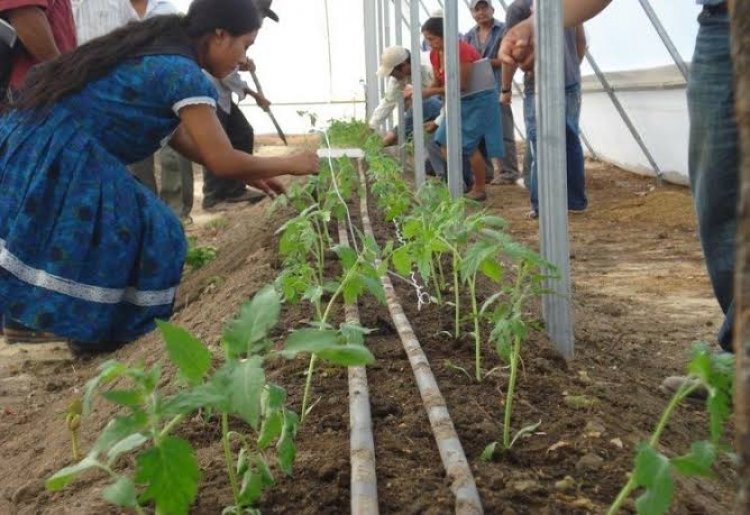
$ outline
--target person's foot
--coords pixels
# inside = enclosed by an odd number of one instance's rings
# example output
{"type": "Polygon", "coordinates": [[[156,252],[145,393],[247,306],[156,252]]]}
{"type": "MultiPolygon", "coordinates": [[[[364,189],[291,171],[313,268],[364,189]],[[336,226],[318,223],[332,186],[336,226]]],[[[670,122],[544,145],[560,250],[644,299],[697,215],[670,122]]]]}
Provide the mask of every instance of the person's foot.
{"type": "Polygon", "coordinates": [[[222,201],[230,203],[239,203],[244,202],[255,203],[259,202],[267,196],[265,194],[259,191],[249,188],[242,191],[237,194],[226,197],[222,201]]]}
{"type": "Polygon", "coordinates": [[[532,209],[526,214],[526,218],[531,220],[535,220],[538,219],[539,215],[537,210],[532,209]]]}
{"type": "Polygon", "coordinates": [[[586,212],[587,211],[587,207],[583,207],[585,208],[577,209],[573,209],[569,208],[568,211],[571,214],[582,214],[586,212]]]}
{"type": "MultiPolygon", "coordinates": [[[[669,376],[663,380],[659,388],[664,393],[671,397],[684,386],[700,385],[698,381],[684,376],[669,376]]],[[[688,400],[692,402],[704,402],[708,397],[708,392],[706,388],[701,385],[692,391],[686,398],[688,400]]]]}
{"type": "Polygon", "coordinates": [[[9,319],[5,318],[2,324],[4,337],[7,344],[40,344],[58,342],[64,341],[64,339],[54,334],[36,330],[29,328],[9,319]]]}
{"type": "Polygon", "coordinates": [[[126,344],[121,342],[117,343],[100,343],[94,344],[69,340],[67,344],[69,350],[74,357],[80,359],[86,359],[95,357],[99,355],[115,352],[126,344]]]}
{"type": "Polygon", "coordinates": [[[490,184],[495,185],[511,185],[516,183],[517,177],[507,174],[497,174],[490,182],[490,184]]]}
{"type": "Polygon", "coordinates": [[[466,199],[479,202],[483,202],[487,200],[487,196],[486,192],[478,192],[474,190],[470,190],[465,196],[466,199]]]}

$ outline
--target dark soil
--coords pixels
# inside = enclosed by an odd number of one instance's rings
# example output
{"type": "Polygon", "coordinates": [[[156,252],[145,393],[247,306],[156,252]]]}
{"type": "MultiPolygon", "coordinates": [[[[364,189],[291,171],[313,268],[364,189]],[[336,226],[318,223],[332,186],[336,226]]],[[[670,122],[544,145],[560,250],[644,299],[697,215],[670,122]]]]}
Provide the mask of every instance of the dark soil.
{"type": "MultiPolygon", "coordinates": [[[[413,289],[397,281],[394,285],[431,364],[476,478],[486,513],[600,513],[613,500],[632,464],[635,446],[646,438],[668,400],[657,388],[662,379],[683,369],[692,340],[710,339],[720,319],[705,275],[688,191],[673,186],[651,191],[651,181],[598,163],[589,163],[590,211],[571,220],[577,357],[568,364],[557,357],[543,334],[534,334],[524,349],[512,429],[542,421],[535,434],[519,441],[511,452],[488,464],[478,459],[486,444],[501,438],[506,369],[498,369],[478,384],[455,367],[473,370],[473,343],[468,337],[458,342],[440,332],[451,325],[452,312],[429,306],[417,312],[413,289]],[[592,405],[576,408],[567,398],[584,395],[592,405]],[[555,484],[570,475],[565,487],[555,484]]],[[[103,359],[75,363],[58,347],[13,351],[0,344],[0,480],[0,513],[96,514],[114,512],[100,498],[103,479],[92,473],[56,495],[43,491],[43,479],[71,462],[68,435],[60,414],[103,359]]],[[[368,369],[375,437],[380,508],[383,513],[452,513],[453,500],[408,361],[384,307],[367,299],[359,305],[363,325],[377,330],[367,341],[378,361],[368,369]]],[[[265,215],[265,204],[241,208],[220,215],[226,222],[195,226],[188,231],[219,250],[218,259],[199,271],[188,272],[180,291],[175,322],[188,328],[217,352],[222,325],[237,312],[238,307],[279,272],[273,232],[289,214],[265,215]]],[[[300,430],[294,476],[283,479],[263,498],[262,511],[277,513],[346,513],[349,509],[347,373],[342,369],[320,365],[313,384],[314,409],[300,430]]],[[[193,513],[218,513],[230,502],[216,420],[195,418],[178,430],[197,447],[204,478],[193,513]]],[[[725,459],[716,468],[719,479],[679,481],[674,513],[730,513],[734,478],[725,459]]],[[[535,247],[537,223],[525,220],[526,192],[514,186],[491,187],[489,207],[510,221],[513,236],[535,247]]],[[[692,440],[706,436],[706,417],[698,406],[681,407],[663,438],[663,449],[670,454],[685,452],[692,440]]],[[[291,406],[300,409],[307,359],[269,362],[267,376],[287,389],[291,406]]],[[[125,362],[164,360],[160,338],[153,333],[116,353],[115,358],[125,362]]],[[[98,403],[96,412],[83,423],[83,448],[87,448],[113,413],[107,406],[98,403]]],[[[281,343],[287,330],[309,321],[310,312],[302,305],[285,308],[276,340],[281,343]]],[[[393,238],[372,204],[370,213],[380,238],[393,238]]],[[[486,370],[503,365],[488,344],[483,350],[486,370]]],[[[488,284],[479,285],[483,296],[492,292],[488,284]]]]}

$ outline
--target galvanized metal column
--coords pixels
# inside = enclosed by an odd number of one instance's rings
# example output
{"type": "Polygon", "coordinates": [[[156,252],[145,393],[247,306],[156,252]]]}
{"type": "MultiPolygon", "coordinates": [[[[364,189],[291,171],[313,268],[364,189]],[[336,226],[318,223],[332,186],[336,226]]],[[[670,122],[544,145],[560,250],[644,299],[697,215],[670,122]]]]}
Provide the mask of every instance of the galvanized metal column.
{"type": "MultiPolygon", "coordinates": [[[[405,103],[402,95],[398,104],[398,129],[397,133],[398,137],[398,144],[400,151],[400,160],[402,165],[402,169],[405,168],[407,155],[405,125],[405,103]]],[[[402,0],[395,0],[394,18],[395,28],[395,41],[396,45],[403,46],[403,30],[401,20],[403,15],[402,10],[402,0]]],[[[419,83],[416,83],[416,87],[419,88],[419,83]]]]}
{"type": "Polygon", "coordinates": [[[411,64],[413,89],[412,102],[412,112],[414,123],[413,139],[414,143],[414,162],[415,182],[418,189],[424,184],[426,179],[425,163],[424,127],[422,122],[423,118],[423,107],[421,67],[421,24],[419,18],[419,4],[417,0],[409,0],[411,31],[411,64]]]}
{"type": "Polygon", "coordinates": [[[564,67],[562,8],[560,0],[547,0],[536,4],[535,16],[536,36],[536,84],[537,168],[539,191],[539,203],[541,251],[544,258],[558,268],[559,279],[547,281],[546,286],[551,293],[543,296],[543,314],[547,331],[557,350],[567,359],[572,358],[574,350],[571,300],[567,194],[565,123],[564,67]]]}
{"type": "Polygon", "coordinates": [[[448,185],[453,198],[458,198],[463,195],[462,152],[460,89],[459,79],[460,69],[458,54],[458,7],[457,0],[446,0],[444,12],[444,58],[443,67],[445,75],[445,94],[444,98],[445,114],[444,122],[447,130],[447,165],[448,185]]]}
{"type": "MultiPolygon", "coordinates": [[[[383,26],[384,22],[383,17],[383,4],[384,0],[377,0],[377,50],[378,62],[384,51],[384,35],[383,26]]],[[[385,82],[384,78],[379,78],[379,94],[382,95],[385,91],[385,82]]]]}
{"type": "Polygon", "coordinates": [[[672,58],[686,81],[688,80],[688,69],[680,54],[657,15],[650,4],[649,0],[639,0],[641,5],[672,58]]]}
{"type": "Polygon", "coordinates": [[[366,110],[368,121],[379,102],[379,95],[377,74],[378,62],[379,57],[377,53],[378,47],[376,22],[377,4],[377,0],[363,0],[364,10],[364,27],[366,82],[366,110]]]}

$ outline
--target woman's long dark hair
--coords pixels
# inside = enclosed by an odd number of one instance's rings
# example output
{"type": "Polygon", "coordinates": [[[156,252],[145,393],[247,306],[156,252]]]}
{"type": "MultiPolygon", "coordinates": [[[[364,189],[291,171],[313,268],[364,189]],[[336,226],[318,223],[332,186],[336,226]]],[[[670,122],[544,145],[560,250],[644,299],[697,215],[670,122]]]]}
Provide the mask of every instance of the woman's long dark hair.
{"type": "Polygon", "coordinates": [[[218,29],[223,29],[235,37],[259,29],[262,21],[253,0],[194,0],[186,16],[178,15],[157,16],[141,22],[132,22],[104,36],[97,38],[78,48],[36,68],[28,75],[18,101],[13,107],[24,110],[45,111],[66,96],[81,90],[89,83],[104,76],[120,63],[135,56],[158,41],[171,46],[180,46],[195,50],[203,37],[218,29]]]}
{"type": "Polygon", "coordinates": [[[432,17],[425,21],[421,28],[421,32],[427,32],[435,36],[442,38],[444,37],[444,27],[443,18],[439,17],[432,17]]]}

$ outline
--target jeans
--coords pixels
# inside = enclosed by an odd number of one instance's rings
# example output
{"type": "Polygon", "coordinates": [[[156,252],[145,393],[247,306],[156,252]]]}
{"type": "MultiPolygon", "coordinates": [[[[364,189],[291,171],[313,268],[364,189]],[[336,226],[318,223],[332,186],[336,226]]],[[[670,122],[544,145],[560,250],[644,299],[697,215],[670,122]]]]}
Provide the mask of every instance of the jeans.
{"type": "Polygon", "coordinates": [[[500,104],[501,114],[501,118],[503,126],[503,137],[505,154],[502,159],[503,177],[514,180],[520,177],[519,170],[515,138],[513,112],[509,105],[500,104]]]}
{"type": "MultiPolygon", "coordinates": [[[[581,92],[579,83],[565,88],[566,100],[566,162],[568,205],[568,210],[585,210],[588,204],[586,193],[583,150],[581,145],[579,133],[579,123],[581,103],[581,92]]],[[[527,140],[531,146],[532,157],[530,182],[529,186],[532,209],[538,212],[538,182],[536,158],[536,143],[537,135],[535,111],[535,94],[527,94],[524,99],[524,114],[527,131],[527,140]]]]}
{"type": "Polygon", "coordinates": [[[157,153],[141,161],[129,165],[129,170],[139,181],[162,199],[180,219],[189,217],[193,203],[193,173],[192,162],[167,146],[162,149],[157,153]],[[161,174],[161,192],[157,186],[155,170],[155,161],[157,154],[160,158],[161,174]]]}
{"type": "MultiPolygon", "coordinates": [[[[429,135],[429,139],[426,146],[429,164],[435,175],[447,181],[447,163],[442,154],[442,148],[435,140],[433,135],[429,135]]],[[[473,172],[470,163],[470,155],[462,152],[462,173],[465,187],[468,189],[473,185],[473,172]]],[[[486,153],[483,148],[485,144],[481,143],[479,148],[485,157],[486,153]]],[[[492,168],[490,163],[486,163],[489,172],[492,168]]]]}
{"type": "MultiPolygon", "coordinates": [[[[425,122],[434,120],[439,116],[442,106],[441,100],[437,97],[430,97],[423,100],[422,104],[423,106],[423,118],[425,122]]],[[[410,108],[404,112],[404,120],[405,136],[407,140],[413,135],[413,110],[410,108]]],[[[394,126],[394,132],[397,132],[397,128],[394,126]]]]}
{"type": "MultiPolygon", "coordinates": [[[[254,148],[254,131],[244,115],[236,104],[232,103],[230,113],[224,113],[220,108],[217,112],[219,119],[234,149],[247,153],[252,155],[254,148]]],[[[204,183],[203,188],[203,201],[202,206],[206,210],[227,199],[243,194],[246,190],[245,183],[239,180],[222,178],[217,176],[205,166],[203,172],[204,183]]]]}
{"type": "Polygon", "coordinates": [[[708,272],[716,298],[726,318],[716,338],[724,351],[732,352],[733,306],[733,290],[739,179],[739,164],[738,131],[734,111],[734,98],[730,41],[730,23],[728,14],[710,14],[705,11],[697,18],[700,25],[687,90],[690,121],[689,166],[690,180],[699,227],[699,233],[708,272]]]}

